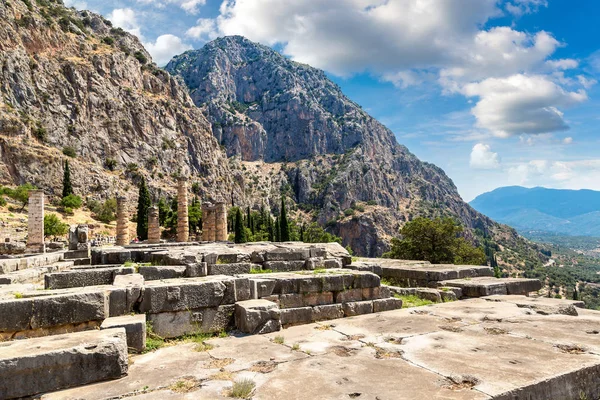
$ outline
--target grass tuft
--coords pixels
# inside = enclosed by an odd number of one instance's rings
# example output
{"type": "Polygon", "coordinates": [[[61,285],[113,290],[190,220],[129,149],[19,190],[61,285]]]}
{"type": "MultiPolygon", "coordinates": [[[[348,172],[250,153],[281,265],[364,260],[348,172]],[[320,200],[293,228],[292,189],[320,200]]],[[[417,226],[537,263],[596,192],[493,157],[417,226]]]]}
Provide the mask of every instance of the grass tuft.
{"type": "Polygon", "coordinates": [[[242,379],[234,382],[231,390],[228,397],[243,399],[250,399],[256,385],[253,380],[247,379],[242,379]]]}

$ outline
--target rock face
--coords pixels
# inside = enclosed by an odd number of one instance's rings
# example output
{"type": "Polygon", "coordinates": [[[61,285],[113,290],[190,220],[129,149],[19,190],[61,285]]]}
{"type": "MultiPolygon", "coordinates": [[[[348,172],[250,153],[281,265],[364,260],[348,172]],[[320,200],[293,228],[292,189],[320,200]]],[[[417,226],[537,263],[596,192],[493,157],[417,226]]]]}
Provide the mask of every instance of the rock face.
{"type": "Polygon", "coordinates": [[[74,149],[76,158],[70,161],[74,188],[77,193],[93,197],[113,196],[117,192],[134,196],[135,186],[130,184],[141,175],[146,176],[154,192],[159,189],[173,191],[175,176],[188,173],[199,184],[198,191],[213,196],[230,195],[233,183],[226,159],[210,132],[210,125],[188,96],[187,90],[168,74],[155,66],[137,38],[117,28],[112,28],[110,22],[91,12],[77,12],[53,1],[33,2],[0,2],[0,91],[2,98],[0,105],[0,184],[30,182],[52,194],[59,191],[65,154],[74,149]]]}
{"type": "Polygon", "coordinates": [[[514,231],[499,225],[471,208],[460,197],[453,183],[439,167],[421,161],[396,141],[394,134],[344,95],[338,86],[331,82],[322,71],[291,61],[269,48],[237,36],[218,39],[205,45],[202,49],[189,51],[174,58],[166,67],[169,72],[180,75],[188,86],[193,102],[205,110],[212,125],[213,134],[226,149],[229,156],[238,156],[243,162],[248,180],[245,189],[251,200],[277,198],[282,188],[293,198],[302,210],[337,234],[360,255],[378,256],[388,249],[387,241],[405,221],[417,216],[453,215],[469,228],[478,228],[504,238],[505,243],[520,241],[514,231]],[[270,163],[266,168],[251,162],[258,161],[270,163]]]}

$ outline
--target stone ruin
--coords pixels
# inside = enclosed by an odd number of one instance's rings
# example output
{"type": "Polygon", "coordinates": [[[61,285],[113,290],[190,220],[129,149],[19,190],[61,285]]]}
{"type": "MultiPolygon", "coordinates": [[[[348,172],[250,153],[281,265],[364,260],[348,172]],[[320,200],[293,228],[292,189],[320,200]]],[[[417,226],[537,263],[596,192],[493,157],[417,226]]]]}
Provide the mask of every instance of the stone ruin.
{"type": "MultiPolygon", "coordinates": [[[[149,209],[149,239],[147,243],[129,244],[127,203],[121,198],[118,202],[117,241],[126,245],[90,249],[86,226],[74,227],[69,235],[69,251],[0,260],[0,399],[45,395],[41,398],[117,398],[134,396],[145,385],[160,398],[169,398],[170,379],[186,379],[199,372],[199,398],[221,398],[229,381],[203,374],[193,366],[200,362],[208,372],[215,361],[224,362],[220,372],[261,375],[256,393],[261,398],[325,398],[352,398],[368,392],[381,398],[448,398],[515,399],[597,397],[600,393],[600,345],[597,338],[600,313],[584,310],[582,302],[527,297],[541,288],[539,280],[516,278],[496,279],[488,266],[432,265],[426,262],[354,258],[339,244],[275,243],[264,242],[236,245],[226,241],[227,228],[224,204],[205,204],[203,243],[179,242],[190,234],[178,224],[177,243],[161,243],[157,208],[149,209]],[[168,340],[192,335],[228,332],[234,336],[208,341],[215,348],[207,354],[181,349],[172,353],[158,351],[161,367],[158,376],[150,367],[158,361],[147,362],[146,335],[168,340]],[[403,309],[402,295],[425,299],[437,304],[429,307],[403,309]],[[548,368],[546,360],[557,359],[561,367],[548,368]],[[480,360],[472,357],[468,346],[478,349],[480,360]],[[518,373],[518,365],[528,369],[527,379],[518,373]],[[491,363],[498,374],[484,374],[491,363]],[[294,372],[286,376],[286,364],[294,372]],[[295,337],[298,343],[285,343],[295,337]],[[515,335],[503,334],[516,329],[515,335]]],[[[183,207],[188,198],[179,195],[183,207]]]]}

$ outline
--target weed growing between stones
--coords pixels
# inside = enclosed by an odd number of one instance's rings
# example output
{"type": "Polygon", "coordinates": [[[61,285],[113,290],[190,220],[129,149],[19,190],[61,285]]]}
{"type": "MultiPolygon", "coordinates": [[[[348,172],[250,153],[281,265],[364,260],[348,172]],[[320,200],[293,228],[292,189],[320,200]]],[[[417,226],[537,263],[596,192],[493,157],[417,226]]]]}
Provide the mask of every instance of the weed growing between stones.
{"type": "Polygon", "coordinates": [[[19,299],[23,298],[23,294],[19,292],[15,292],[14,295],[15,299],[19,299]]]}
{"type": "Polygon", "coordinates": [[[415,295],[404,295],[394,294],[394,298],[398,298],[403,300],[402,308],[418,307],[434,304],[432,301],[420,298],[415,295]]]}
{"type": "Polygon", "coordinates": [[[300,350],[300,346],[299,343],[295,343],[292,347],[291,349],[295,351],[299,351],[300,350]]]}
{"type": "Polygon", "coordinates": [[[146,348],[144,352],[148,352],[156,350],[163,347],[173,345],[185,343],[195,343],[196,345],[194,348],[195,351],[202,352],[210,350],[215,347],[212,345],[205,342],[208,340],[217,337],[222,338],[228,336],[224,330],[216,333],[199,333],[187,335],[178,338],[170,339],[166,339],[158,335],[153,331],[151,322],[146,322],[146,348]]]}
{"type": "Polygon", "coordinates": [[[284,337],[279,335],[280,336],[276,336],[273,340],[274,343],[279,344],[284,344],[284,337]]]}
{"type": "Polygon", "coordinates": [[[185,393],[190,392],[199,388],[201,384],[198,380],[193,377],[185,377],[175,382],[171,385],[169,387],[170,390],[177,393],[185,393]]]}
{"type": "Polygon", "coordinates": [[[254,390],[256,386],[253,380],[247,379],[244,379],[234,382],[231,390],[228,397],[243,399],[250,399],[254,390]]]}
{"type": "Polygon", "coordinates": [[[251,269],[250,274],[260,274],[273,273],[273,270],[271,269],[253,269],[255,268],[251,269]]]}

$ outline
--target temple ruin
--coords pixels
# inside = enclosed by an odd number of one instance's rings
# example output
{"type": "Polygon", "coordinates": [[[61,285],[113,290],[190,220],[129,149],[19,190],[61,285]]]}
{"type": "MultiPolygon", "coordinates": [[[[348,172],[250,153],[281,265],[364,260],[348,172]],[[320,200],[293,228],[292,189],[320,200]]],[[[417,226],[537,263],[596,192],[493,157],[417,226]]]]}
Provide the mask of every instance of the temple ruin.
{"type": "Polygon", "coordinates": [[[31,253],[45,253],[44,222],[44,216],[45,198],[43,190],[33,190],[29,192],[28,209],[28,232],[26,250],[31,253]]]}
{"type": "Polygon", "coordinates": [[[218,241],[227,241],[228,236],[227,227],[227,212],[226,205],[221,202],[215,204],[207,203],[203,203],[202,208],[203,221],[202,238],[203,241],[213,242],[218,241]]]}

